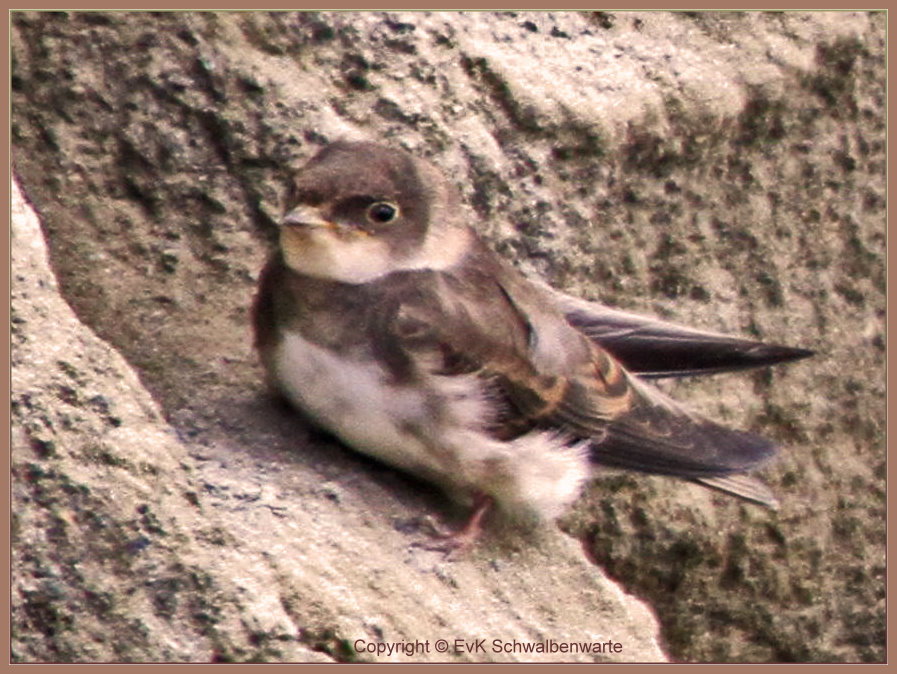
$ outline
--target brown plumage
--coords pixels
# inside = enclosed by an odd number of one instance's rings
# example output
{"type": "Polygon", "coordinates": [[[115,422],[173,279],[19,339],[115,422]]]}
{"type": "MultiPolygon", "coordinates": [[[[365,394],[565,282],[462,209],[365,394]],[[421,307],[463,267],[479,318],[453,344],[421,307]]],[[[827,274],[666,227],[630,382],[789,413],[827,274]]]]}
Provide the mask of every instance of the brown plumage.
{"type": "Polygon", "coordinates": [[[431,166],[400,151],[371,143],[336,143],[322,150],[296,177],[281,230],[280,247],[262,273],[254,314],[256,344],[271,381],[295,404],[356,449],[440,484],[448,491],[474,500],[476,525],[491,501],[510,510],[527,510],[549,517],[560,513],[576,496],[596,464],[693,479],[770,506],[775,500],[763,486],[741,474],[773,456],[774,445],[756,435],[727,429],[683,408],[626,370],[615,353],[634,371],[640,371],[640,344],[647,376],[678,375],[762,365],[805,356],[808,352],[717,335],[618,312],[568,296],[526,278],[492,252],[468,225],[457,194],[431,166]],[[667,373],[663,369],[665,343],[672,355],[667,373]]]}

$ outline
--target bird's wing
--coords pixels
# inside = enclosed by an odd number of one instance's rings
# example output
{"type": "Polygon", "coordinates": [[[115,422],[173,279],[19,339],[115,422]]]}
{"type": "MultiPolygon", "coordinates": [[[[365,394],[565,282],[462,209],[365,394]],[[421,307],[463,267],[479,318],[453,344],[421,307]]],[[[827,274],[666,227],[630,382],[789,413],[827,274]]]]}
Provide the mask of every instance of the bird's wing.
{"type": "MultiPolygon", "coordinates": [[[[707,478],[720,477],[751,470],[771,458],[776,452],[776,446],[768,440],[752,433],[726,428],[684,407],[650,385],[631,376],[627,376],[634,393],[634,403],[628,412],[610,422],[603,441],[593,445],[593,460],[602,465],[703,480],[707,478]]],[[[725,489],[724,483],[719,481],[718,488],[725,489]]]]}
{"type": "MultiPolygon", "coordinates": [[[[539,289],[504,266],[476,279],[460,279],[449,274],[437,274],[438,284],[416,283],[417,293],[405,294],[395,313],[394,330],[407,334],[406,349],[440,353],[446,361],[466,363],[494,384],[510,411],[505,421],[512,428],[554,428],[575,440],[590,440],[593,460],[598,464],[694,479],[717,478],[751,469],[775,453],[773,444],[755,435],[725,428],[681,407],[659,391],[627,373],[620,363],[606,350],[566,323],[562,314],[543,301],[539,289]],[[430,285],[431,292],[420,291],[430,285]]],[[[718,480],[717,488],[726,489],[725,481],[718,480]]]]}
{"type": "Polygon", "coordinates": [[[675,377],[708,374],[767,366],[811,356],[814,352],[810,350],[760,342],[692,328],[611,308],[565,294],[547,286],[541,287],[564,313],[568,322],[611,353],[631,372],[645,378],[675,377]]]}

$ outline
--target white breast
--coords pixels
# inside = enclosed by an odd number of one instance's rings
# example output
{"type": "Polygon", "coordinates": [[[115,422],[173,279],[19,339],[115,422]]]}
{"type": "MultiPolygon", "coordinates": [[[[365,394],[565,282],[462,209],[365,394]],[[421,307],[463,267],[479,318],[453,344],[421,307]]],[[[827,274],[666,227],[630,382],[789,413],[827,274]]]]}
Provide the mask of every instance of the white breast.
{"type": "Polygon", "coordinates": [[[343,356],[309,342],[295,332],[284,336],[275,358],[275,377],[283,391],[291,401],[354,448],[398,467],[425,475],[442,470],[438,460],[419,437],[408,431],[412,426],[427,422],[426,400],[423,391],[390,383],[384,370],[374,361],[362,361],[343,356]]]}
{"type": "Polygon", "coordinates": [[[451,492],[487,492],[509,511],[527,510],[548,518],[558,515],[578,494],[590,471],[585,444],[570,446],[558,434],[536,431],[507,442],[494,439],[484,430],[491,406],[476,376],[425,376],[412,386],[391,383],[385,371],[375,361],[348,358],[311,343],[296,333],[285,334],[274,358],[274,377],[288,399],[355,449],[448,488],[451,492]]]}

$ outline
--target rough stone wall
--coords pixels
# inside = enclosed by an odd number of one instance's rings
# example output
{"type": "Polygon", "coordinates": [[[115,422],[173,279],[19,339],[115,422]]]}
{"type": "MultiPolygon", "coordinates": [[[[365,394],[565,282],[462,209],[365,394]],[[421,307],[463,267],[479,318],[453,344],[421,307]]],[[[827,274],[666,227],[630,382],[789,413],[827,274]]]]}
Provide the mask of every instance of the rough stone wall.
{"type": "MultiPolygon", "coordinates": [[[[885,14],[873,13],[17,13],[12,14],[13,170],[42,227],[14,201],[13,276],[13,657],[17,660],[384,660],[352,649],[356,639],[387,642],[421,639],[617,640],[625,650],[598,658],[651,661],[663,658],[653,617],[604,574],[650,604],[660,622],[660,642],[672,659],[734,661],[884,661],[885,14]],[[784,504],[775,514],[672,480],[610,474],[596,483],[561,528],[585,540],[598,566],[589,566],[574,539],[558,531],[497,535],[469,559],[452,563],[412,546],[420,515],[458,516],[432,489],[346,451],[267,397],[249,341],[247,311],[258,271],[271,245],[286,175],[324,143],[341,137],[383,140],[430,158],[460,186],[481,231],[516,265],[574,293],[693,325],[817,349],[816,358],[775,370],[677,383],[671,392],[719,420],[771,436],[783,445],[782,458],[763,473],[784,504]]],[[[522,655],[431,653],[399,660],[532,659],[522,655]]]]}

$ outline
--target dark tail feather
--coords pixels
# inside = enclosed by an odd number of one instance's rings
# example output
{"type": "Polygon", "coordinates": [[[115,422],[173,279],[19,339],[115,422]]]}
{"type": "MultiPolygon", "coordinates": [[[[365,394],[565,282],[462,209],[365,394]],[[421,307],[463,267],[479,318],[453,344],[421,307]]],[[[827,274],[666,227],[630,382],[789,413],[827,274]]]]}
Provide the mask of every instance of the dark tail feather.
{"type": "Polygon", "coordinates": [[[644,378],[676,377],[713,374],[768,366],[813,356],[814,352],[809,350],[734,338],[720,337],[714,338],[709,335],[675,335],[668,331],[658,332],[643,329],[624,336],[612,336],[602,335],[588,329],[582,329],[586,334],[615,356],[630,371],[644,378]]]}
{"type": "Polygon", "coordinates": [[[719,490],[728,494],[737,496],[751,502],[768,507],[773,510],[778,510],[779,501],[770,489],[764,484],[755,478],[742,474],[734,474],[726,476],[701,478],[695,478],[693,481],[704,486],[719,490]]]}
{"type": "Polygon", "coordinates": [[[692,328],[615,309],[567,295],[543,285],[571,324],[608,351],[630,371],[644,378],[675,377],[708,374],[762,367],[809,357],[815,353],[810,350],[760,342],[692,328]]]}

